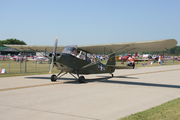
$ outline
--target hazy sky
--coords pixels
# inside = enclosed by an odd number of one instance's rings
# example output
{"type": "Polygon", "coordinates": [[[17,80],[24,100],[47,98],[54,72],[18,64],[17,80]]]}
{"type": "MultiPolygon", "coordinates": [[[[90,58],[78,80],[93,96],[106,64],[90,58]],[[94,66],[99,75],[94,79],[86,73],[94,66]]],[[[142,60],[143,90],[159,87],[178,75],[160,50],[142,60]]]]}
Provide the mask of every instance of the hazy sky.
{"type": "Polygon", "coordinates": [[[180,46],[180,0],[0,0],[0,40],[4,40],[10,38],[14,38],[25,41],[29,45],[54,45],[55,37],[59,37],[58,45],[78,45],[101,44],[111,43],[132,42],[138,41],[157,40],[173,38],[177,40],[180,46]]]}

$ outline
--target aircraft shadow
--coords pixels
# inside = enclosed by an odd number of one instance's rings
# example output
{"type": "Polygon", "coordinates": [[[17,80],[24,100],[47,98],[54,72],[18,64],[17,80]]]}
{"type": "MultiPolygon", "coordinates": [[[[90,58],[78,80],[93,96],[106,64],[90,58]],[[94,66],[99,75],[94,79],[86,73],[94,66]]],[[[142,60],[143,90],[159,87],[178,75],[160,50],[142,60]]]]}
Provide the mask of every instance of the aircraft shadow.
{"type": "MultiPolygon", "coordinates": [[[[106,78],[101,78],[94,80],[96,79],[90,80],[92,79],[87,79],[87,83],[90,82],[94,82],[98,81],[96,82],[110,83],[119,84],[132,85],[145,86],[160,87],[175,88],[180,88],[180,85],[173,85],[163,84],[149,83],[139,82],[125,81],[120,81],[108,80],[112,77],[104,77],[106,78]]],[[[135,79],[139,79],[134,77],[120,76],[116,76],[113,78],[122,78],[135,79]]]]}
{"type": "MultiPolygon", "coordinates": [[[[26,77],[24,78],[31,79],[40,79],[49,80],[49,82],[51,78],[49,77],[26,77]]],[[[74,81],[76,79],[72,78],[59,78],[56,80],[73,80],[74,81]]]]}
{"type": "MultiPolygon", "coordinates": [[[[118,81],[113,80],[109,80],[113,77],[101,76],[101,78],[90,79],[86,79],[86,82],[82,84],[86,84],[92,82],[100,82],[107,83],[120,84],[131,85],[146,86],[158,87],[171,88],[180,88],[180,85],[172,85],[164,84],[148,83],[140,82],[126,81],[122,81],[118,80],[120,81],[116,80],[118,81]]],[[[68,84],[79,84],[78,81],[73,78],[58,78],[58,81],[65,80],[72,80],[72,82],[70,81],[66,83],[68,84]]],[[[24,78],[31,79],[40,79],[49,80],[50,82],[50,77],[26,77],[24,78]]],[[[115,76],[112,78],[120,78],[135,79],[140,79],[135,77],[119,76],[115,76]]],[[[99,75],[98,77],[100,77],[99,75]]]]}

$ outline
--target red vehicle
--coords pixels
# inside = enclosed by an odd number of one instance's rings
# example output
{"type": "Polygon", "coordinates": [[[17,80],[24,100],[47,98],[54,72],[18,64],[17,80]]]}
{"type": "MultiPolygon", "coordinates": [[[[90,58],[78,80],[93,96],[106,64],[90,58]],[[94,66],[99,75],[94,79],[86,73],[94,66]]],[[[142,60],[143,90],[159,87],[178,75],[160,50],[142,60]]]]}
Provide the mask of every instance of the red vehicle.
{"type": "Polygon", "coordinates": [[[130,56],[129,54],[127,55],[125,55],[120,58],[120,60],[124,62],[127,61],[130,56]]]}
{"type": "MultiPolygon", "coordinates": [[[[123,56],[119,59],[124,62],[128,60],[128,59],[131,55],[132,54],[128,54],[123,56]]],[[[136,52],[134,57],[138,56],[137,55],[137,52],[136,52]]]]}

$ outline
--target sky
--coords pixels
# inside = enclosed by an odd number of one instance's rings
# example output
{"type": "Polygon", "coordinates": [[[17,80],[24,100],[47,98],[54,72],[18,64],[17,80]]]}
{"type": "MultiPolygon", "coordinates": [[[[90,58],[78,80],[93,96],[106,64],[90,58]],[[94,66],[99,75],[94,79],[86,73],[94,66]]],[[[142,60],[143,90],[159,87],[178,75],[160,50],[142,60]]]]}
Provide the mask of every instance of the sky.
{"type": "Polygon", "coordinates": [[[58,46],[73,45],[90,45],[97,44],[120,43],[127,42],[146,41],[153,40],[170,39],[172,38],[177,40],[180,46],[180,0],[0,0],[0,40],[3,40],[11,38],[15,38],[23,41],[29,45],[54,45],[56,36],[58,39],[58,46]]]}

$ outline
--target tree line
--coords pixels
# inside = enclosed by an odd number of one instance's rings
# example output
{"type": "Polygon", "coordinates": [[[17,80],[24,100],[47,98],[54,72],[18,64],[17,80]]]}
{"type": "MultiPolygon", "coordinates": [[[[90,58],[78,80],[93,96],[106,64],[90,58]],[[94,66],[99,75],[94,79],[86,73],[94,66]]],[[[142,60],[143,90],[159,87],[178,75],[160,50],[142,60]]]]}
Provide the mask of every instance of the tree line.
{"type": "MultiPolygon", "coordinates": [[[[168,51],[154,51],[150,52],[150,53],[151,54],[157,54],[155,55],[166,53],[173,55],[180,55],[180,46],[176,46],[172,48],[167,50],[168,51]]],[[[142,54],[149,54],[149,53],[149,52],[142,52],[142,54]]]]}
{"type": "Polygon", "coordinates": [[[25,42],[20,40],[11,38],[12,39],[0,40],[0,47],[4,47],[3,44],[7,44],[20,45],[27,45],[25,42]]]}

